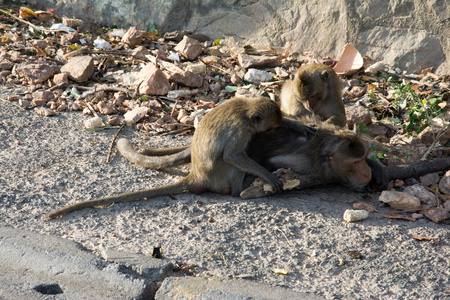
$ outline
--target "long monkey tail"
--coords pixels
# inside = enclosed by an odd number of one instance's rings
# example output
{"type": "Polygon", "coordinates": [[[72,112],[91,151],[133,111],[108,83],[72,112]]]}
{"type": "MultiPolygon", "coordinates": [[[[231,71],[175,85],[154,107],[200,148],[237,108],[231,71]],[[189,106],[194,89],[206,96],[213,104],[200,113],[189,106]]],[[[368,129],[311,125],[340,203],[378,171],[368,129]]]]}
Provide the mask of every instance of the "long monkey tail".
{"type": "Polygon", "coordinates": [[[49,220],[61,217],[67,214],[77,210],[115,203],[135,201],[142,200],[142,199],[175,194],[179,194],[192,189],[192,185],[191,180],[189,175],[177,183],[171,185],[165,186],[142,190],[134,192],[126,193],[121,194],[98,199],[88,200],[83,201],[68,205],[50,212],[45,216],[45,220],[49,220]]]}
{"type": "Polygon", "coordinates": [[[119,152],[124,158],[133,163],[139,166],[143,167],[157,170],[180,165],[188,163],[191,161],[191,154],[190,145],[186,146],[170,148],[154,149],[148,150],[143,153],[140,153],[134,149],[130,141],[124,138],[122,138],[117,141],[117,148],[119,152]]]}

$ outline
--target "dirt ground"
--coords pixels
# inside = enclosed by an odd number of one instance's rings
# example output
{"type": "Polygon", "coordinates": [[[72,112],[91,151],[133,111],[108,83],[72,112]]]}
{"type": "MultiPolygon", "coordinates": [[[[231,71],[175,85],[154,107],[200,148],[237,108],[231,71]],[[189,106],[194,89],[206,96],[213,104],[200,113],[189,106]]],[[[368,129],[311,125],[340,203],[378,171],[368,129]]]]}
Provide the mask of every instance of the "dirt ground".
{"type": "MultiPolygon", "coordinates": [[[[259,199],[247,200],[208,193],[201,195],[184,194],[171,197],[159,197],[153,200],[114,205],[107,208],[85,209],[53,221],[44,221],[43,216],[51,210],[73,202],[172,183],[188,172],[189,166],[163,172],[148,170],[132,165],[113,152],[111,164],[104,164],[110,144],[117,128],[90,134],[83,129],[83,122],[90,117],[77,112],[65,112],[55,117],[40,117],[31,110],[24,110],[0,100],[0,226],[10,226],[74,240],[102,255],[108,248],[151,255],[154,246],[161,245],[165,259],[194,265],[194,276],[217,276],[231,278],[244,278],[322,295],[329,299],[450,299],[450,232],[448,226],[421,219],[415,222],[382,218],[379,213],[371,213],[368,219],[357,223],[345,223],[342,219],[344,211],[360,200],[376,206],[382,213],[391,210],[379,203],[378,196],[354,192],[345,187],[336,185],[287,192],[279,195],[259,199]],[[438,237],[440,241],[417,241],[414,236],[438,237]],[[360,259],[352,257],[348,251],[356,251],[362,255],[360,259]],[[290,272],[286,275],[276,273],[277,269],[290,272]]],[[[119,135],[131,138],[135,145],[173,146],[189,143],[191,137],[152,137],[145,140],[133,127],[127,127],[119,135]]]]}

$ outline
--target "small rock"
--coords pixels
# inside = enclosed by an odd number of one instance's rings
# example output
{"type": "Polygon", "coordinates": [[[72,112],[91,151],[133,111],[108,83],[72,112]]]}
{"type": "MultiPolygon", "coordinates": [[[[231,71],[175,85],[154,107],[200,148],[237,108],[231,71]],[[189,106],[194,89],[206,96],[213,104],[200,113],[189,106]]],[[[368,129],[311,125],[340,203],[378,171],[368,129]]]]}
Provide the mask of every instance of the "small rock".
{"type": "Polygon", "coordinates": [[[423,218],[423,214],[415,213],[414,212],[411,216],[412,218],[417,219],[423,218]]]}
{"type": "Polygon", "coordinates": [[[445,209],[450,212],[450,200],[446,200],[448,201],[444,202],[443,206],[444,208],[445,209]]]}
{"type": "Polygon", "coordinates": [[[41,49],[45,49],[47,47],[47,43],[48,44],[46,40],[33,40],[32,44],[35,46],[39,47],[41,49]]]}
{"type": "Polygon", "coordinates": [[[201,87],[203,83],[203,78],[200,74],[195,74],[189,71],[181,71],[183,72],[178,72],[171,74],[169,80],[173,82],[176,82],[188,87],[201,87]]]}
{"type": "Polygon", "coordinates": [[[421,206],[419,198],[415,196],[405,192],[389,191],[383,191],[380,196],[379,200],[390,205],[392,208],[400,210],[416,211],[420,209],[421,206]]]}
{"type": "Polygon", "coordinates": [[[421,185],[419,184],[414,184],[416,185],[409,186],[404,189],[404,192],[410,193],[410,194],[415,196],[420,199],[420,202],[427,205],[436,206],[436,196],[421,185]]]}
{"type": "Polygon", "coordinates": [[[37,98],[32,100],[32,105],[35,106],[42,106],[46,104],[46,103],[43,99],[39,99],[37,98]]]}
{"type": "Polygon", "coordinates": [[[368,218],[369,214],[369,212],[365,210],[351,210],[347,209],[344,213],[343,218],[346,222],[353,222],[363,220],[368,218]]]}
{"type": "Polygon", "coordinates": [[[159,69],[152,63],[148,63],[147,65],[142,68],[138,75],[136,80],[135,85],[137,85],[142,82],[139,88],[139,94],[160,95],[166,95],[170,90],[170,84],[164,73],[159,69]]]}
{"type": "Polygon", "coordinates": [[[108,115],[114,113],[115,110],[113,106],[109,104],[102,101],[98,103],[97,106],[98,109],[101,114],[108,115]]]}
{"type": "Polygon", "coordinates": [[[392,186],[397,188],[401,187],[405,185],[405,182],[404,181],[400,179],[396,179],[393,184],[394,185],[392,186]]]}
{"type": "Polygon", "coordinates": [[[103,120],[99,117],[94,117],[89,119],[84,122],[84,126],[86,129],[95,128],[99,128],[103,127],[103,120]]]}
{"type": "Polygon", "coordinates": [[[247,69],[250,68],[255,68],[259,69],[268,67],[272,67],[276,66],[278,59],[276,56],[258,56],[243,54],[242,53],[238,55],[238,59],[239,63],[242,67],[247,69]]]}
{"type": "Polygon", "coordinates": [[[281,78],[285,78],[289,77],[289,74],[284,68],[280,67],[275,67],[274,69],[277,76],[281,78]]]}
{"type": "Polygon", "coordinates": [[[194,39],[187,36],[184,36],[182,41],[174,48],[179,54],[183,56],[189,60],[195,60],[202,52],[202,46],[200,42],[194,39]]]}
{"type": "Polygon", "coordinates": [[[143,46],[139,46],[137,47],[136,47],[132,54],[133,57],[139,59],[145,59],[145,55],[148,55],[150,53],[148,49],[143,46]]]}
{"type": "Polygon", "coordinates": [[[54,94],[51,91],[39,90],[32,93],[32,97],[35,99],[39,99],[44,101],[47,102],[51,101],[51,100],[55,99],[55,98],[54,94]]]}
{"type": "Polygon", "coordinates": [[[68,63],[64,65],[61,69],[61,73],[66,73],[70,79],[80,83],[86,81],[93,75],[94,71],[94,67],[93,58],[90,56],[80,56],[76,57],[69,58],[68,63]]]}
{"type": "Polygon", "coordinates": [[[267,82],[272,80],[272,76],[267,72],[265,71],[252,68],[245,73],[244,80],[251,83],[258,84],[262,82],[267,82]]]}
{"type": "Polygon", "coordinates": [[[22,99],[19,99],[18,104],[20,106],[24,108],[26,108],[30,105],[30,101],[22,99]]]}
{"type": "Polygon", "coordinates": [[[431,208],[426,210],[425,210],[422,212],[425,217],[436,223],[440,223],[444,221],[449,218],[449,213],[446,209],[438,208],[431,208]]]}
{"type": "Polygon", "coordinates": [[[111,116],[109,116],[108,119],[107,124],[112,125],[119,125],[121,124],[121,120],[119,116],[115,115],[111,116]]]}
{"type": "Polygon", "coordinates": [[[441,179],[439,183],[439,190],[443,193],[450,196],[450,170],[445,173],[445,174],[441,179]]]}
{"type": "Polygon", "coordinates": [[[37,114],[41,116],[45,116],[45,117],[57,115],[58,114],[54,111],[48,108],[44,107],[37,107],[34,109],[37,114]]]}
{"type": "Polygon", "coordinates": [[[53,78],[53,82],[55,85],[62,84],[68,84],[68,77],[66,73],[57,73],[59,74],[55,74],[53,78]]]}
{"type": "Polygon", "coordinates": [[[142,42],[144,36],[144,32],[136,29],[136,27],[130,27],[127,31],[122,38],[122,42],[129,45],[132,48],[134,48],[142,42]]]}
{"type": "Polygon", "coordinates": [[[197,119],[193,116],[186,116],[180,119],[180,123],[188,125],[195,125],[195,119],[197,119]]]}
{"type": "MultiPolygon", "coordinates": [[[[436,135],[441,131],[443,127],[450,127],[449,122],[437,117],[431,120],[432,126],[429,126],[419,133],[417,137],[423,142],[427,144],[431,144],[433,141],[436,135]]],[[[450,130],[446,130],[442,135],[439,140],[441,144],[442,145],[443,145],[447,144],[450,140],[450,130]]]]}
{"type": "Polygon", "coordinates": [[[134,124],[136,123],[144,117],[146,116],[149,111],[149,108],[145,107],[136,107],[136,108],[124,114],[125,122],[128,124],[134,124]]]}
{"type": "Polygon", "coordinates": [[[217,82],[216,82],[209,84],[209,88],[211,92],[216,94],[220,92],[221,88],[221,84],[217,82]]]}
{"type": "Polygon", "coordinates": [[[51,78],[55,73],[59,72],[59,67],[54,65],[50,65],[45,63],[20,63],[22,64],[15,65],[13,69],[13,73],[21,77],[25,78],[33,84],[41,83],[51,78]]]}
{"type": "Polygon", "coordinates": [[[438,184],[440,179],[440,177],[438,173],[430,173],[420,177],[420,181],[423,186],[433,186],[438,184]]]}
{"type": "Polygon", "coordinates": [[[9,60],[6,55],[1,55],[0,58],[0,70],[11,70],[13,68],[14,64],[14,63],[9,60]]]}
{"type": "Polygon", "coordinates": [[[74,43],[78,42],[81,36],[78,32],[69,32],[71,33],[64,34],[61,38],[60,40],[61,44],[66,45],[74,44],[74,43]]]}
{"type": "Polygon", "coordinates": [[[189,65],[186,67],[186,71],[189,71],[195,74],[202,74],[206,72],[206,65],[202,63],[197,63],[199,64],[193,64],[189,65]]]}
{"type": "Polygon", "coordinates": [[[357,210],[365,210],[369,212],[375,212],[376,210],[376,209],[373,205],[363,202],[358,202],[353,204],[353,208],[357,210]]]}
{"type": "Polygon", "coordinates": [[[366,125],[370,125],[372,121],[369,109],[362,106],[363,105],[356,104],[354,105],[347,105],[346,108],[346,112],[347,122],[349,129],[353,129],[354,125],[356,125],[362,122],[366,125]]]}

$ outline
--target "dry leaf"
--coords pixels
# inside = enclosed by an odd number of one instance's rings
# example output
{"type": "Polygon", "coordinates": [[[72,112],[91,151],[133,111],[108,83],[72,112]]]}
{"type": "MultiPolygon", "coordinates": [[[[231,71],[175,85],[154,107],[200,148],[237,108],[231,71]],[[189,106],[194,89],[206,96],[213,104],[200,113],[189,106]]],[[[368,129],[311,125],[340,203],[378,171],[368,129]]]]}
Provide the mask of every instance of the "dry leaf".
{"type": "Polygon", "coordinates": [[[340,58],[333,69],[334,69],[337,74],[340,75],[348,76],[353,74],[363,67],[363,59],[360,53],[355,47],[350,44],[346,44],[343,52],[340,58]]]}
{"type": "Polygon", "coordinates": [[[418,240],[423,241],[421,240],[431,241],[429,240],[435,241],[439,241],[439,238],[435,237],[419,236],[412,236],[412,238],[418,240]]]}

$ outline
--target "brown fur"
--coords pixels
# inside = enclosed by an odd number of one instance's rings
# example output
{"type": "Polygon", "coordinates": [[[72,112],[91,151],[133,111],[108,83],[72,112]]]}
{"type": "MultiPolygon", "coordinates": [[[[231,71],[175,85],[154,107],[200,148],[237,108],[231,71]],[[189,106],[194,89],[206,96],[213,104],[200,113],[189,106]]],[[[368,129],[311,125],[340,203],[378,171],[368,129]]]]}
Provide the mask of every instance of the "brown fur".
{"type": "Polygon", "coordinates": [[[332,68],[323,64],[307,64],[300,67],[293,80],[289,80],[283,85],[280,96],[281,104],[281,109],[283,113],[290,116],[304,118],[303,123],[307,123],[312,118],[322,122],[326,122],[343,128],[347,123],[345,112],[345,107],[342,98],[342,83],[335,72],[332,68]]]}
{"type": "Polygon", "coordinates": [[[250,144],[248,151],[250,157],[264,165],[267,169],[290,168],[295,172],[310,177],[316,178],[318,184],[323,183],[336,182],[348,185],[358,190],[362,190],[370,181],[372,175],[370,167],[366,164],[366,158],[368,150],[366,144],[355,134],[346,130],[342,130],[330,125],[322,125],[318,130],[316,134],[308,143],[293,150],[281,142],[288,136],[294,134],[288,130],[281,128],[272,131],[276,131],[278,136],[281,136],[281,140],[275,142],[276,148],[263,148],[267,143],[267,137],[271,132],[262,133],[255,135],[250,144]],[[260,157],[262,152],[264,152],[264,157],[260,157]],[[263,149],[257,152],[256,149],[263,149]]]}
{"type": "Polygon", "coordinates": [[[251,174],[261,177],[271,183],[275,190],[280,190],[282,186],[281,182],[276,176],[248,157],[245,151],[249,142],[254,134],[280,126],[282,122],[281,111],[276,103],[266,98],[249,99],[241,98],[235,98],[229,100],[208,113],[201,121],[194,134],[191,149],[192,168],[189,174],[179,182],[168,186],[149,189],[98,199],[83,201],[52,211],[46,216],[46,220],[60,217],[75,210],[118,202],[128,202],[153,197],[181,193],[185,191],[200,193],[207,191],[225,194],[239,195],[243,188],[245,174],[251,174]]]}

